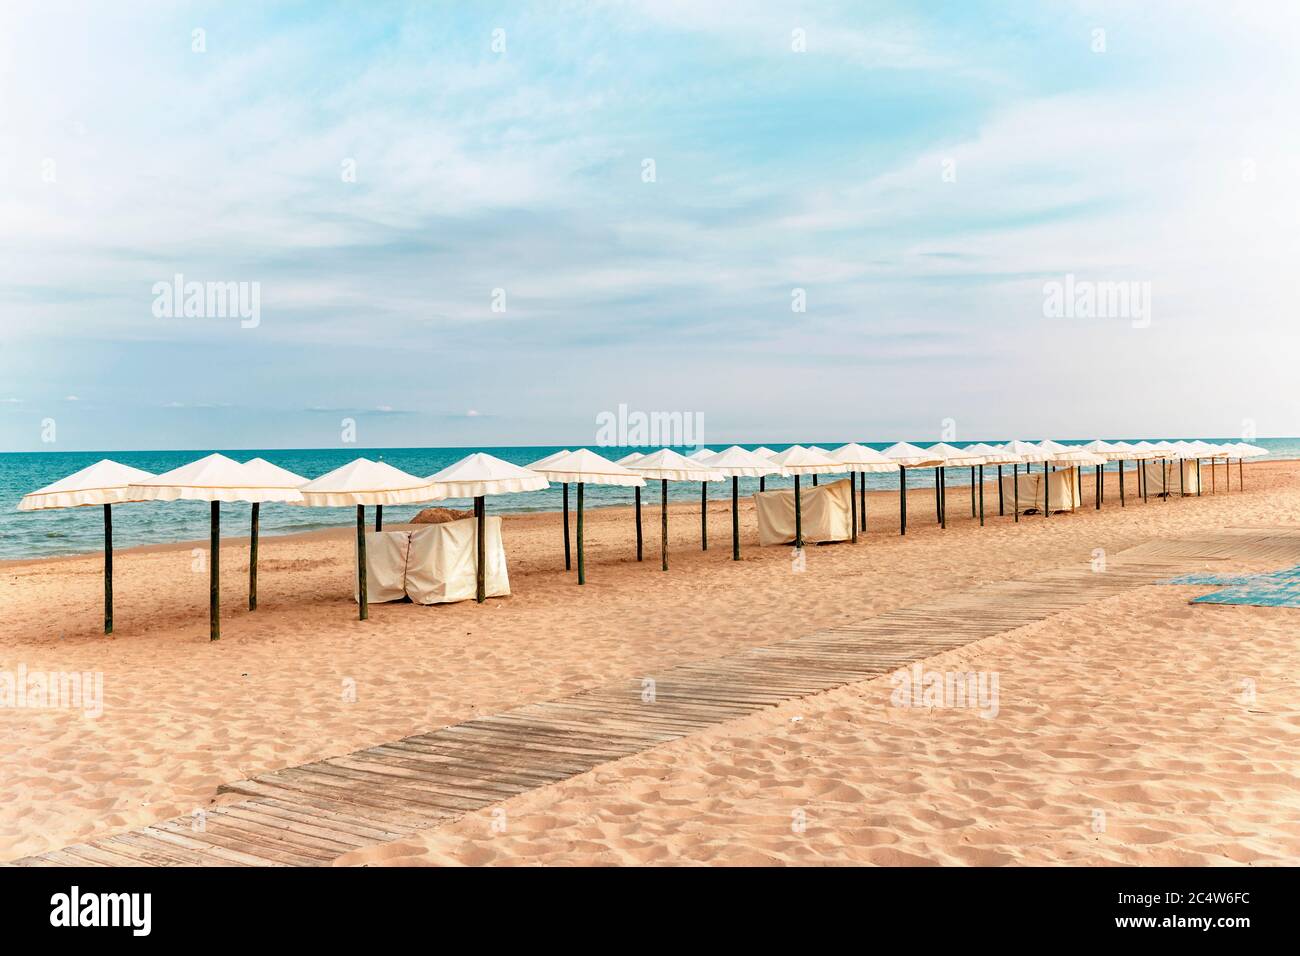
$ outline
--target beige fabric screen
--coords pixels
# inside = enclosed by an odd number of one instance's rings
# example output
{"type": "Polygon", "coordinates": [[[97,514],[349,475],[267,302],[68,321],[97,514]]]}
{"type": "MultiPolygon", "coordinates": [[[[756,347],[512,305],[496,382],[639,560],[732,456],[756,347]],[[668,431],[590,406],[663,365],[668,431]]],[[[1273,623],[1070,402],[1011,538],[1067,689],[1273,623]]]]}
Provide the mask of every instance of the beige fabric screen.
{"type": "MultiPolygon", "coordinates": [[[[382,603],[401,600],[406,596],[405,583],[408,553],[411,533],[403,531],[366,532],[366,551],[367,603],[382,603]]],[[[354,581],[354,601],[359,601],[359,592],[354,581]]]]}
{"type": "Polygon", "coordinates": [[[1166,490],[1171,494],[1177,495],[1181,492],[1196,494],[1199,488],[1196,472],[1196,462],[1191,460],[1169,460],[1163,463],[1159,458],[1142,462],[1145,472],[1146,490],[1148,495],[1157,495],[1166,490]],[[1167,484],[1162,485],[1161,466],[1165,468],[1167,484]],[[1178,465],[1182,464],[1182,481],[1181,485],[1178,465]]]}
{"type": "MultiPolygon", "coordinates": [[[[414,602],[422,604],[444,603],[474,599],[476,582],[476,521],[472,517],[430,526],[411,533],[409,554],[406,569],[405,592],[414,602]]],[[[510,591],[499,516],[488,516],[485,520],[485,589],[487,597],[508,596],[510,591]]]]}
{"type": "MultiPolygon", "coordinates": [[[[801,487],[801,513],[803,537],[806,543],[848,540],[851,536],[851,485],[849,479],[843,479],[815,487],[801,487]]],[[[795,541],[795,517],[794,492],[792,488],[755,493],[754,497],[759,527],[759,541],[762,546],[789,543],[795,541]]]]}
{"type": "MultiPolygon", "coordinates": [[[[1040,470],[1029,474],[1019,474],[1018,494],[1012,475],[1004,474],[1002,481],[1004,506],[1010,508],[1013,502],[1013,495],[1018,495],[1018,504],[1021,512],[1032,509],[1042,512],[1044,508],[1043,475],[1040,470]]],[[[1048,474],[1051,507],[1053,511],[1071,510],[1082,504],[1078,481],[1078,469],[1073,467],[1059,469],[1048,474]]]]}

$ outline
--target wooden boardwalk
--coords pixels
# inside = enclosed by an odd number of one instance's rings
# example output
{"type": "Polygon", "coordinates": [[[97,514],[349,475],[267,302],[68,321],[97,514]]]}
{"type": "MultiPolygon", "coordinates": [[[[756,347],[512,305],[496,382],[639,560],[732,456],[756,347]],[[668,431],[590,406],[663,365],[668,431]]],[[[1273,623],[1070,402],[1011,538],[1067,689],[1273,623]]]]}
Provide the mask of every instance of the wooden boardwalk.
{"type": "Polygon", "coordinates": [[[1300,563],[1300,529],[1235,529],[1152,542],[1110,557],[1103,573],[1088,565],[1046,571],[941,597],[852,624],[718,658],[687,663],[650,675],[472,720],[353,753],[267,773],[220,787],[246,799],[206,811],[199,819],[182,817],[15,861],[32,866],[143,865],[305,866],[326,864],[352,850],[389,841],[712,726],[798,698],[892,672],[917,661],[1222,559],[1300,563]]]}

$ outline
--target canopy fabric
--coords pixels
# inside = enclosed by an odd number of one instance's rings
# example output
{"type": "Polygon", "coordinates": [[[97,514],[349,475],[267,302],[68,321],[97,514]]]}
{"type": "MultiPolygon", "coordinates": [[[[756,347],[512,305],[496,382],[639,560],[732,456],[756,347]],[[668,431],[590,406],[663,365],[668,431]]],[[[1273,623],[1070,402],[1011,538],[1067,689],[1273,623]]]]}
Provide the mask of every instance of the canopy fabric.
{"type": "Polygon", "coordinates": [[[1109,461],[1120,460],[1129,456],[1124,449],[1114,444],[1098,439],[1081,446],[1086,450],[1109,461]]]}
{"type": "Polygon", "coordinates": [[[1013,457],[1012,463],[1018,462],[1026,463],[1042,459],[1036,457],[1041,453],[1037,445],[1018,440],[1010,440],[1001,447],[1003,452],[1013,457]]]}
{"type": "Polygon", "coordinates": [[[690,459],[671,449],[663,448],[642,458],[630,466],[630,470],[648,479],[675,481],[696,481],[703,482],[724,480],[727,476],[718,471],[713,470],[703,462],[690,459]]]}
{"type": "Polygon", "coordinates": [[[29,511],[123,503],[145,500],[128,488],[133,483],[153,478],[152,473],[104,459],[23,497],[16,508],[20,511],[29,511]]]}
{"type": "Polygon", "coordinates": [[[548,465],[552,462],[570,454],[571,450],[565,449],[553,453],[525,466],[530,470],[535,471],[548,465]]]}
{"type": "Polygon", "coordinates": [[[826,455],[800,445],[794,445],[771,457],[771,461],[779,466],[790,476],[810,474],[833,474],[845,471],[845,465],[826,455]]]}
{"type": "Polygon", "coordinates": [[[848,443],[831,451],[829,457],[839,462],[851,471],[864,472],[893,472],[897,470],[897,464],[877,450],[858,443],[848,443]]]}
{"type": "Polygon", "coordinates": [[[1054,456],[1051,460],[1058,463],[1068,463],[1078,465],[1090,465],[1094,466],[1104,464],[1109,460],[1104,456],[1096,454],[1081,447],[1068,447],[1054,456]]]}
{"type": "Polygon", "coordinates": [[[691,460],[696,461],[706,461],[711,458],[717,453],[712,450],[707,448],[702,448],[685,457],[691,460]]]}
{"type": "Polygon", "coordinates": [[[263,485],[258,476],[259,472],[223,455],[213,454],[170,471],[135,482],[129,486],[130,492],[143,500],[169,501],[188,500],[215,502],[258,502],[273,501],[297,503],[304,499],[299,489],[281,484],[263,485]]]}
{"type": "Polygon", "coordinates": [[[298,489],[309,480],[304,477],[298,475],[259,457],[244,463],[244,467],[260,486],[267,487],[281,487],[298,489]]]}
{"type": "Polygon", "coordinates": [[[931,451],[906,442],[899,442],[884,450],[883,455],[893,461],[896,466],[907,467],[935,467],[946,464],[943,459],[934,455],[931,451]]]}
{"type": "Polygon", "coordinates": [[[634,452],[618,460],[616,463],[625,467],[639,460],[644,457],[644,453],[634,452]]]}
{"type": "Polygon", "coordinates": [[[549,486],[547,479],[536,472],[479,451],[439,471],[428,479],[441,498],[475,498],[483,496],[542,490],[549,486]]]}
{"type": "MultiPolygon", "coordinates": [[[[983,465],[1003,465],[1023,463],[1024,459],[1008,451],[1002,446],[997,446],[986,443],[978,443],[963,449],[967,454],[976,455],[983,459],[983,465]]],[[[981,462],[974,462],[977,466],[981,462]]]]}
{"type": "Polygon", "coordinates": [[[973,451],[970,447],[962,448],[957,447],[941,442],[929,447],[928,451],[935,455],[943,454],[946,465],[960,467],[969,467],[981,465],[986,463],[986,457],[973,451]]]}
{"type": "Polygon", "coordinates": [[[584,448],[556,457],[546,465],[531,468],[552,482],[559,482],[636,487],[644,487],[644,477],[589,450],[584,448]]]}
{"type": "Polygon", "coordinates": [[[709,458],[705,463],[709,468],[717,471],[728,477],[761,477],[773,475],[785,477],[785,473],[782,468],[761,455],[733,445],[709,458]]]}
{"type": "Polygon", "coordinates": [[[404,472],[384,462],[378,462],[362,457],[313,480],[301,486],[302,504],[314,507],[329,507],[406,504],[438,500],[441,496],[426,480],[404,472]]]}
{"type": "Polygon", "coordinates": [[[1033,445],[1035,451],[1030,457],[1030,461],[1051,462],[1067,459],[1058,459],[1058,456],[1069,452],[1070,448],[1048,439],[1033,445]]]}
{"type": "Polygon", "coordinates": [[[754,453],[770,459],[778,453],[766,446],[761,446],[753,451],[754,453]]]}

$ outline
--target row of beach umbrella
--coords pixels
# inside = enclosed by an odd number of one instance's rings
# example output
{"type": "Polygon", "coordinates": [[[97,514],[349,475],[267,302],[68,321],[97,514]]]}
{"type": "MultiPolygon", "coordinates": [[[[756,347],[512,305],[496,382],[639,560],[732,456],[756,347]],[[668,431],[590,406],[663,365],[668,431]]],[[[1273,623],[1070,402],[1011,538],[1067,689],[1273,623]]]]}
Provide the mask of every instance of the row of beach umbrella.
{"type": "MultiPolygon", "coordinates": [[[[1237,460],[1242,481],[1241,460],[1268,454],[1265,449],[1243,443],[1213,446],[1204,442],[1092,442],[1086,445],[1063,445],[1049,440],[1035,444],[1019,441],[958,447],[942,443],[924,448],[901,441],[882,451],[854,442],[833,450],[795,445],[781,451],[733,447],[717,452],[702,448],[688,457],[668,448],[611,461],[588,449],[562,450],[523,467],[477,452],[425,479],[411,475],[384,462],[359,458],[311,481],[260,458],[241,463],[216,453],[158,476],[105,459],[24,497],[17,508],[23,511],[92,506],[102,507],[104,524],[104,631],[113,631],[112,505],[126,502],[194,500],[210,503],[210,639],[220,637],[219,578],[220,505],[224,502],[251,503],[249,611],[256,611],[259,505],[266,501],[314,507],[356,507],[358,617],[368,617],[366,573],[366,507],[376,508],[376,530],[382,530],[382,507],[452,499],[472,499],[477,523],[476,600],[485,599],[484,528],[487,496],[542,490],[552,481],[563,485],[564,553],[566,571],[572,568],[569,485],[576,485],[576,551],[578,584],[586,584],[583,527],[585,485],[632,487],[635,491],[636,557],[643,560],[641,490],[648,480],[660,482],[661,568],[668,570],[668,482],[701,483],[701,547],[707,551],[707,484],[731,480],[733,560],[739,560],[739,478],[758,478],[763,491],[768,477],[794,478],[795,547],[803,547],[801,479],[829,474],[849,474],[852,541],[866,528],[866,474],[898,471],[900,484],[900,535],[907,532],[906,480],[909,468],[935,468],[937,522],[946,527],[946,468],[971,468],[971,509],[983,525],[983,468],[998,467],[999,513],[1004,513],[1001,474],[1004,466],[1012,466],[1015,520],[1019,521],[1018,478],[1020,465],[1096,467],[1098,509],[1102,499],[1101,469],[1109,462],[1119,462],[1121,506],[1124,502],[1124,460],[1147,460],[1211,462],[1237,460]]],[[[1149,492],[1139,469],[1142,497],[1149,492]]],[[[1164,480],[1158,495],[1171,493],[1164,480]]],[[[1044,514],[1050,514],[1050,501],[1044,500],[1044,514]]]]}

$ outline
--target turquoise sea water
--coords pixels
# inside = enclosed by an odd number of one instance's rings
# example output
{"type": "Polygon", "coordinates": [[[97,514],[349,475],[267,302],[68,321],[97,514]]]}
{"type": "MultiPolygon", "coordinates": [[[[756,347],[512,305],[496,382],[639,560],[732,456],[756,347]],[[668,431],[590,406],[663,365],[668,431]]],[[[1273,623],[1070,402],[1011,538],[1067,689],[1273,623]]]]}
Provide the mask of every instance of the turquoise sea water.
{"type": "MultiPolygon", "coordinates": [[[[19,512],[15,509],[21,496],[49,484],[105,457],[155,473],[167,471],[209,454],[213,449],[184,451],[0,453],[0,560],[94,552],[103,548],[101,509],[88,508],[19,512]]],[[[493,448],[355,448],[272,450],[218,450],[240,462],[260,456],[310,480],[360,456],[381,459],[416,476],[429,476],[478,449],[523,466],[560,449],[554,446],[493,448]]],[[[203,502],[128,503],[114,507],[114,542],[118,548],[207,538],[209,507],[203,502]]],[[[312,508],[268,503],[261,506],[260,525],[263,536],[346,526],[356,521],[354,508],[312,508]]],[[[489,498],[489,509],[496,514],[558,510],[561,506],[561,485],[552,485],[548,490],[489,498]]],[[[237,536],[248,534],[250,505],[237,503],[222,505],[222,535],[237,536]]],[[[587,507],[631,503],[633,489],[589,485],[584,492],[587,507]]],[[[1253,442],[1270,450],[1270,458],[1300,458],[1300,438],[1272,438],[1253,442]]],[[[669,484],[671,500],[699,500],[699,484],[679,482],[669,484]]],[[[385,523],[408,521],[423,505],[385,507],[385,523]]],[[[868,488],[897,489],[896,474],[868,474],[868,488]]],[[[933,473],[926,468],[909,473],[909,488],[933,485],[933,473]]],[[[623,447],[597,450],[614,460],[634,451],[648,452],[655,449],[623,447]]],[[[709,485],[709,498],[730,498],[730,482],[709,485]]],[[[966,469],[949,469],[948,482],[954,487],[970,480],[966,469]]],[[[740,490],[745,496],[758,489],[758,479],[741,479],[740,490]]],[[[793,480],[770,478],[768,488],[790,486],[793,480]]],[[[658,487],[643,490],[646,501],[658,501],[658,487]]],[[[449,507],[469,507],[469,501],[436,502],[449,507]]],[[[813,443],[831,449],[843,441],[820,441],[813,443]]],[[[1123,440],[1162,440],[1162,436],[1139,436],[1123,440]]],[[[768,447],[780,451],[788,444],[768,443],[768,447]]],[[[869,443],[881,450],[892,442],[869,443]]],[[[1209,442],[1237,440],[1208,437],[1209,442]]]]}

